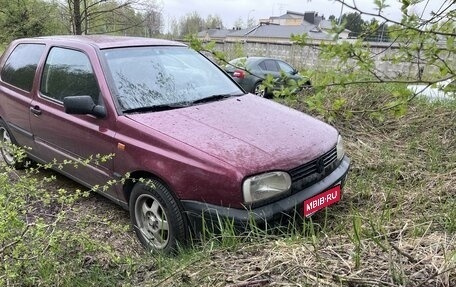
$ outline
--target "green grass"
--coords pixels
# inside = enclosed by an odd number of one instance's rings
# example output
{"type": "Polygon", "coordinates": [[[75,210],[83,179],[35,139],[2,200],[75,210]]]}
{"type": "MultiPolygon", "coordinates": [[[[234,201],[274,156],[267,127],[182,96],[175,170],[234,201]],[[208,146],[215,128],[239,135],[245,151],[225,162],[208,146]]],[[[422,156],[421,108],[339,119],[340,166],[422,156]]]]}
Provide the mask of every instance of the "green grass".
{"type": "MultiPolygon", "coordinates": [[[[264,286],[456,286],[456,105],[431,103],[420,100],[413,101],[406,109],[385,111],[380,116],[374,112],[362,112],[387,105],[398,85],[336,88],[329,88],[314,97],[281,99],[280,101],[331,122],[343,133],[348,154],[352,160],[352,166],[341,202],[306,219],[292,219],[281,228],[261,229],[254,227],[248,234],[237,234],[229,221],[221,223],[221,231],[216,234],[208,232],[199,242],[182,250],[177,256],[171,257],[159,254],[148,254],[141,248],[129,226],[128,213],[106,200],[96,195],[81,198],[74,203],[65,206],[67,214],[56,230],[65,235],[56,237],[56,233],[42,232],[57,241],[53,249],[47,250],[38,262],[28,265],[16,258],[16,277],[5,277],[5,269],[0,269],[0,285],[41,286],[234,286],[250,283],[264,286]],[[334,109],[333,99],[344,99],[342,105],[334,109]]],[[[58,177],[56,182],[71,190],[81,188],[58,177]]],[[[19,185],[17,190],[26,185],[19,185]]]]}
{"type": "MultiPolygon", "coordinates": [[[[454,226],[456,209],[455,202],[456,110],[454,106],[413,101],[403,113],[398,115],[395,111],[385,112],[381,118],[361,111],[386,104],[395,85],[386,87],[372,87],[337,89],[335,93],[324,96],[321,106],[330,109],[332,97],[346,97],[346,104],[340,110],[324,115],[344,133],[348,153],[354,162],[341,203],[315,215],[311,220],[307,219],[301,225],[259,240],[255,235],[251,242],[239,237],[239,243],[233,244],[234,249],[211,249],[209,258],[180,272],[191,274],[202,267],[204,275],[191,276],[190,285],[221,286],[231,281],[239,283],[263,279],[276,284],[318,284],[400,285],[433,284],[437,286],[450,286],[455,283],[456,268],[455,255],[456,238],[454,226]],[[240,255],[251,249],[255,250],[246,263],[240,255]],[[216,258],[228,257],[229,263],[216,262],[216,258]],[[205,276],[218,279],[214,281],[201,281],[205,276]],[[239,271],[249,269],[253,263],[255,272],[239,271]],[[353,114],[346,111],[359,111],[353,114]]],[[[305,102],[294,99],[287,104],[307,112],[305,102]]],[[[176,276],[169,279],[168,283],[177,286],[188,286],[176,276]]],[[[195,253],[207,251],[196,248],[195,253]]]]}
{"type": "MultiPolygon", "coordinates": [[[[315,215],[310,219],[292,221],[287,229],[271,230],[266,234],[259,232],[244,236],[236,236],[229,227],[219,238],[212,238],[175,259],[166,259],[171,265],[162,268],[179,271],[165,277],[160,286],[223,286],[247,283],[270,284],[274,286],[314,285],[331,286],[385,286],[414,285],[451,286],[456,284],[455,185],[454,173],[456,169],[456,110],[454,106],[414,101],[407,108],[404,114],[398,116],[394,111],[384,113],[381,118],[368,113],[345,113],[354,110],[370,109],[388,102],[392,86],[337,89],[322,97],[321,107],[330,107],[332,97],[346,97],[346,103],[339,111],[322,115],[341,130],[345,138],[347,151],[353,163],[346,186],[342,202],[315,215]]],[[[293,99],[287,104],[310,113],[304,101],[293,99]]],[[[145,280],[145,284],[155,284],[157,280],[145,280]]]]}

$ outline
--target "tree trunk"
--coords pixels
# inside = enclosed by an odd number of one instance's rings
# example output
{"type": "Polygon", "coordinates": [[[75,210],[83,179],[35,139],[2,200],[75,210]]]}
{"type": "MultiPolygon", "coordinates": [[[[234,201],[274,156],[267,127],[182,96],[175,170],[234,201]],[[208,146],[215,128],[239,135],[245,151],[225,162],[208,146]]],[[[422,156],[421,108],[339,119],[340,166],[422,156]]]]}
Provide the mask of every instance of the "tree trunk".
{"type": "Polygon", "coordinates": [[[80,8],[80,0],[73,0],[73,14],[72,16],[74,20],[74,26],[73,33],[77,35],[81,35],[82,33],[82,20],[80,8]]]}

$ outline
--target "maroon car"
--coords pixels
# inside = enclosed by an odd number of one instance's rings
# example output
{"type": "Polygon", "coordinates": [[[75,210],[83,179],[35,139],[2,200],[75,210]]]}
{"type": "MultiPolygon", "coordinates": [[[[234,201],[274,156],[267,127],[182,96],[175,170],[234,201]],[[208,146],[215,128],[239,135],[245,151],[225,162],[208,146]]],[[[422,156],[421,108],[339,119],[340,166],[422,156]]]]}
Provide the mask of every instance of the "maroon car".
{"type": "Polygon", "coordinates": [[[86,160],[98,155],[114,155],[112,159],[105,162],[93,160],[87,165],[66,165],[57,171],[98,192],[129,209],[134,228],[140,240],[146,247],[166,251],[174,250],[178,242],[185,242],[193,232],[197,234],[201,229],[201,224],[228,219],[241,227],[253,220],[259,223],[271,221],[284,215],[299,214],[307,216],[339,200],[349,165],[339,133],[332,127],[312,117],[274,102],[245,93],[227,74],[199,53],[180,43],[155,39],[103,36],[59,36],[17,40],[10,44],[0,60],[0,126],[1,150],[4,160],[10,165],[20,169],[25,163],[17,159],[11,145],[26,146],[28,158],[41,163],[86,160]],[[107,189],[95,188],[114,181],[118,182],[107,189]]]}

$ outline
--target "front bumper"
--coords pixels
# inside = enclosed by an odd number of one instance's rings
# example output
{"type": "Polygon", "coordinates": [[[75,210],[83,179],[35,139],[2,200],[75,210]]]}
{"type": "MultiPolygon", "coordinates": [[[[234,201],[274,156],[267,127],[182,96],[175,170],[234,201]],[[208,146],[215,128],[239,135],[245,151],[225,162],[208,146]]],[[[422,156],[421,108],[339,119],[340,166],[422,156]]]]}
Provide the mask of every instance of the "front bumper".
{"type": "Polygon", "coordinates": [[[202,229],[204,224],[208,224],[215,226],[222,224],[227,220],[232,221],[236,227],[245,227],[253,223],[259,225],[276,220],[282,216],[292,213],[295,210],[301,210],[304,201],[340,183],[343,187],[350,165],[350,160],[346,155],[338,167],[328,175],[314,184],[298,192],[287,197],[260,207],[252,209],[241,209],[219,206],[196,201],[186,200],[182,201],[183,208],[193,229],[197,231],[202,229]]]}

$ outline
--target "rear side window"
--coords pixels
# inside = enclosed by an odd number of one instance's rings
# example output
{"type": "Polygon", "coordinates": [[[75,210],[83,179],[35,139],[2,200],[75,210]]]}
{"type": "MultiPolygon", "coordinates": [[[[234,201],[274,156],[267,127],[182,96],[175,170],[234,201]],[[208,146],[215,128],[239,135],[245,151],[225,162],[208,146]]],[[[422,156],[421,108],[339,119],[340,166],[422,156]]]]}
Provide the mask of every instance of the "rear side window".
{"type": "Polygon", "coordinates": [[[99,88],[95,77],[92,68],[89,58],[83,53],[79,51],[56,47],[51,49],[46,61],[42,76],[40,92],[44,95],[57,101],[62,102],[64,97],[71,96],[79,96],[86,95],[91,96],[95,103],[98,103],[99,93],[99,88]]]}
{"type": "Polygon", "coordinates": [[[1,79],[6,82],[23,90],[30,92],[32,88],[34,78],[38,63],[44,50],[45,45],[41,44],[19,44],[13,51],[7,60],[1,72],[1,79]]]}
{"type": "Polygon", "coordinates": [[[263,60],[259,65],[262,70],[267,71],[275,72],[279,72],[279,69],[275,61],[271,60],[263,60]]]}

